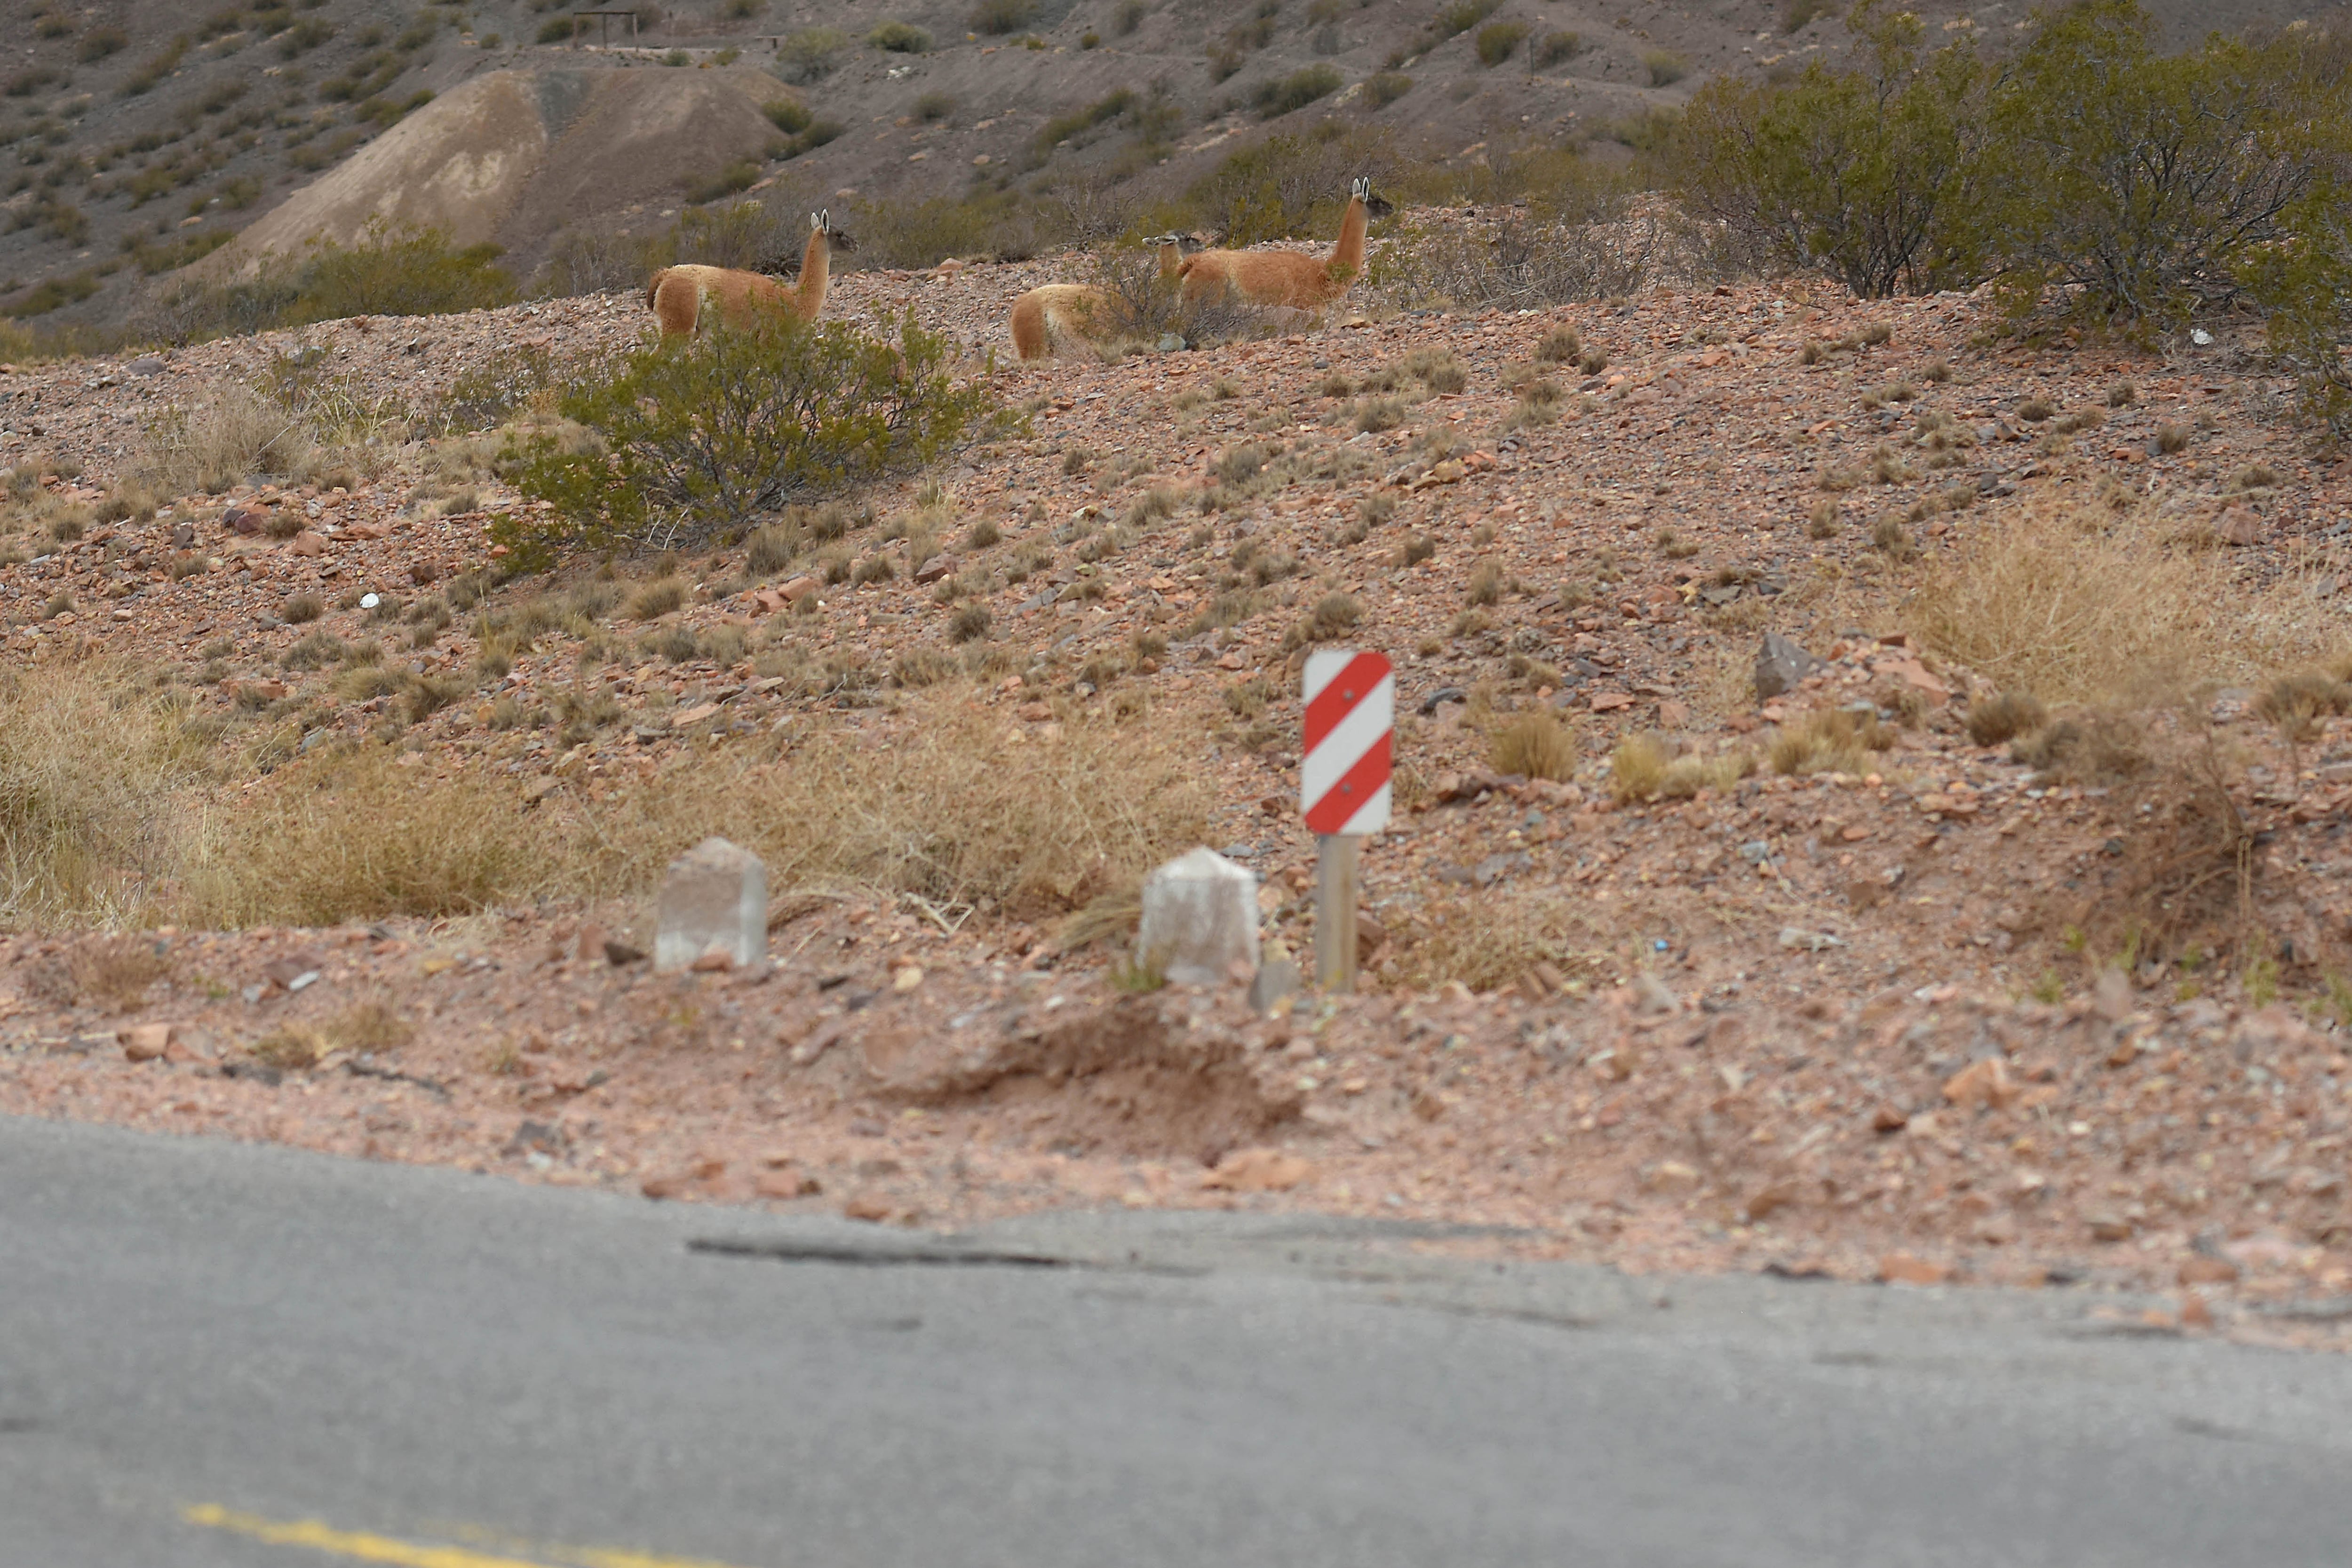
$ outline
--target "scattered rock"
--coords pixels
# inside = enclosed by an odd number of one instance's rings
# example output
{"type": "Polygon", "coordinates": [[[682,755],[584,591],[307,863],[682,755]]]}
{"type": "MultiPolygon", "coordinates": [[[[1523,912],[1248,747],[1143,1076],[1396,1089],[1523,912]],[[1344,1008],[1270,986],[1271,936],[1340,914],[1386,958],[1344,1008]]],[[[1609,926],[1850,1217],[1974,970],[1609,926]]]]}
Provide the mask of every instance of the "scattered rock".
{"type": "Polygon", "coordinates": [[[1755,692],[1759,702],[1792,691],[1806,677],[1826,667],[1824,662],[1793,641],[1776,633],[1768,633],[1762,639],[1756,658],[1753,679],[1755,692]]]}
{"type": "Polygon", "coordinates": [[[1269,1148],[1250,1148],[1228,1153],[1201,1182],[1204,1188],[1245,1193],[1288,1191],[1308,1181],[1314,1174],[1314,1165],[1305,1159],[1269,1148]]]}

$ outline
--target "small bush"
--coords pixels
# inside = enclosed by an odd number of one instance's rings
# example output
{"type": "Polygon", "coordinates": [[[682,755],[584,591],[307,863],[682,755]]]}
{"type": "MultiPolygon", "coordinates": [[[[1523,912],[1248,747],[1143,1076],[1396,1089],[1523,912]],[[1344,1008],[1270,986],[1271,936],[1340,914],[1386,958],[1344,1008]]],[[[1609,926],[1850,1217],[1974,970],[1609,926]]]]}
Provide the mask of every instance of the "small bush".
{"type": "Polygon", "coordinates": [[[1499,773],[1564,783],[1572,777],[1579,754],[1575,735],[1549,710],[1538,710],[1517,715],[1493,733],[1490,748],[1490,764],[1499,773]]]}
{"type": "Polygon", "coordinates": [[[1286,77],[1261,83],[1252,95],[1252,102],[1261,118],[1271,119],[1290,113],[1338,90],[1345,82],[1337,68],[1320,63],[1301,68],[1286,77]]]}
{"type": "Polygon", "coordinates": [[[969,27],[984,36],[1003,36],[1017,32],[1030,25],[1040,10],[1038,0],[980,0],[967,17],[969,27]]]}
{"type": "Polygon", "coordinates": [[[1475,37],[1475,47],[1476,56],[1482,65],[1490,68],[1502,65],[1516,52],[1531,30],[1528,24],[1514,20],[1492,23],[1479,29],[1475,37]]]}
{"type": "Polygon", "coordinates": [[[1979,699],[1969,707],[1964,722],[1971,741],[1980,746],[1994,746],[2044,727],[2049,717],[2042,704],[2029,693],[2012,692],[1979,699]]]}
{"type": "Polygon", "coordinates": [[[1413,85],[1412,78],[1402,72],[1391,70],[1382,70],[1369,77],[1363,81],[1362,97],[1370,108],[1378,110],[1405,96],[1413,85]]]}
{"type": "Polygon", "coordinates": [[[687,591],[685,584],[674,577],[664,577],[646,585],[631,597],[627,612],[634,620],[649,621],[675,612],[686,604],[687,591]]]}
{"type": "Polygon", "coordinates": [[[954,344],[904,317],[894,341],[875,337],[845,321],[805,322],[774,311],[742,328],[719,327],[685,344],[647,346],[626,357],[608,374],[574,383],[559,405],[562,416],[598,433],[604,450],[575,453],[550,435],[536,435],[519,454],[514,482],[527,494],[553,503],[554,521],[532,538],[513,537],[514,544],[631,540],[667,544],[705,539],[796,494],[824,491],[891,469],[927,462],[992,416],[998,405],[986,383],[953,379],[954,344]]]}
{"type": "Polygon", "coordinates": [[[829,26],[818,26],[799,30],[780,40],[773,69],[784,79],[800,85],[821,80],[835,68],[841,55],[850,47],[850,37],[840,29],[829,26]]]}
{"type": "Polygon", "coordinates": [[[1895,737],[1871,712],[1843,710],[1811,711],[1780,727],[1767,749],[1772,771],[1784,776],[1830,772],[1865,775],[1874,766],[1873,753],[1892,747],[1895,737]]]}
{"type": "Polygon", "coordinates": [[[281,619],[290,625],[302,625],[318,620],[324,612],[324,602],[315,594],[301,594],[289,598],[281,608],[281,619]]]}
{"type": "Polygon", "coordinates": [[[1681,79],[1689,74],[1688,63],[1682,56],[1668,50],[1651,49],[1643,51],[1640,57],[1653,88],[1663,88],[1681,79]]]}
{"type": "Polygon", "coordinates": [[[1583,51],[1584,44],[1580,33],[1565,30],[1556,30],[1546,34],[1534,49],[1534,58],[1538,68],[1549,68],[1573,59],[1583,51]]]}
{"type": "Polygon", "coordinates": [[[551,18],[542,23],[536,33],[536,42],[541,45],[549,45],[571,41],[575,36],[579,23],[569,15],[551,18]]]}
{"type": "Polygon", "coordinates": [[[795,135],[806,130],[814,119],[814,112],[804,104],[793,99],[777,99],[762,104],[762,113],[780,130],[790,135],[795,135]]]}
{"type": "Polygon", "coordinates": [[[922,28],[902,21],[889,19],[876,26],[866,37],[867,45],[878,50],[908,54],[920,54],[928,51],[933,45],[932,36],[922,28]]]}
{"type": "Polygon", "coordinates": [[[128,46],[128,35],[121,27],[99,26],[84,34],[77,47],[77,58],[84,63],[91,63],[107,58],[128,46]]]}

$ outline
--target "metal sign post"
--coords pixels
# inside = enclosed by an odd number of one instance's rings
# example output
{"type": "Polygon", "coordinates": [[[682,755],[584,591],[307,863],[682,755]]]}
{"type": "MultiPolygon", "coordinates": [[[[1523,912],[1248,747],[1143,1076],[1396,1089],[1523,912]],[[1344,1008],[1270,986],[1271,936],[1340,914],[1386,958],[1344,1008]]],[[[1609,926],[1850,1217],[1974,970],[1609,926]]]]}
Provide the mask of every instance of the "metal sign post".
{"type": "Polygon", "coordinates": [[[1352,992],[1357,973],[1358,859],[1361,837],[1387,826],[1391,814],[1394,684],[1391,661],[1380,653],[1325,649],[1309,655],[1305,670],[1301,796],[1306,825],[1318,835],[1316,935],[1318,984],[1328,991],[1352,992]]]}

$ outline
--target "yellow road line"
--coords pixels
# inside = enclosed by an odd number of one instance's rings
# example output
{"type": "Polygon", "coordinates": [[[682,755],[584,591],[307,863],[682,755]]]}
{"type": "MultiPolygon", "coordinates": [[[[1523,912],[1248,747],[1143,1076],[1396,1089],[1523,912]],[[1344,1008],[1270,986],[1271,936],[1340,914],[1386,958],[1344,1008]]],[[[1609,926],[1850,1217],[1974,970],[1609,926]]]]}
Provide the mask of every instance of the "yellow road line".
{"type": "MultiPolygon", "coordinates": [[[[395,1565],[399,1568],[548,1568],[543,1561],[479,1552],[462,1547],[428,1545],[369,1533],[340,1530],[319,1521],[276,1521],[208,1503],[184,1509],[183,1517],[192,1524],[226,1530],[270,1544],[304,1547],[358,1561],[395,1565]]],[[[588,1568],[727,1568],[726,1564],[595,1548],[530,1549],[588,1568]]]]}

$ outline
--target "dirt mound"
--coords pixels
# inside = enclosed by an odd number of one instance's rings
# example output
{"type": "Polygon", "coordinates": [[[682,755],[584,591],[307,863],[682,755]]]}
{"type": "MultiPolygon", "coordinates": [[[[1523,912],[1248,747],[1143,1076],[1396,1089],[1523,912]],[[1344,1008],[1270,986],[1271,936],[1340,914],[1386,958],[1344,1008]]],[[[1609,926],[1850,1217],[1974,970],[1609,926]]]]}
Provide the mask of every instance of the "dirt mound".
{"type": "Polygon", "coordinates": [[[1062,1150],[1136,1156],[1195,1155],[1207,1163],[1298,1113],[1304,1096],[1252,1069],[1250,1046],[1265,1044],[1232,1028],[1192,1029],[1179,1009],[1154,1000],[1129,998],[1040,1022],[1016,1006],[995,1036],[967,1044],[929,1019],[902,1019],[868,1033],[859,1046],[864,1067],[878,1096],[909,1104],[993,1110],[1020,1127],[1028,1138],[1062,1150]]]}
{"type": "Polygon", "coordinates": [[[232,268],[269,252],[289,254],[313,239],[349,245],[374,221],[436,227],[463,245],[490,240],[504,247],[520,271],[533,267],[563,227],[611,225],[647,207],[677,205],[682,178],[761,153],[776,135],[759,105],[779,90],[772,76],[742,68],[693,71],[563,68],[497,70],[471,80],[415,113],[338,167],[301,188],[244,231],[215,264],[232,268]]]}

